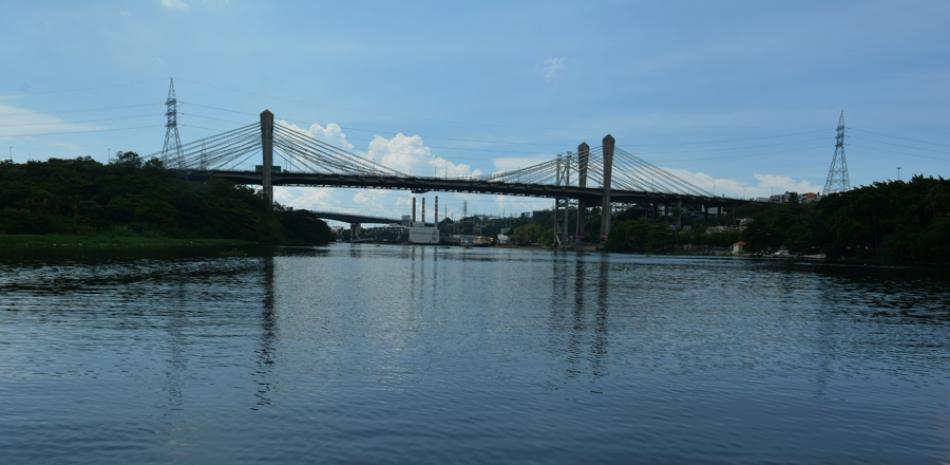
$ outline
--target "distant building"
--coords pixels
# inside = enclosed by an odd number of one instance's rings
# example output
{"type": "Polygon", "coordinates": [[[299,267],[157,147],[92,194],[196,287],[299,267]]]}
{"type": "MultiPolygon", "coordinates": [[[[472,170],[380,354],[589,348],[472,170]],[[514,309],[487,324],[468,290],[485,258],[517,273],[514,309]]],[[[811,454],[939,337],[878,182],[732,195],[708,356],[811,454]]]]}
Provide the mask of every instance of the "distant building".
{"type": "Polygon", "coordinates": [[[439,230],[435,227],[422,226],[422,223],[418,223],[408,228],[409,232],[409,236],[408,239],[410,243],[417,244],[440,244],[439,230]]]}
{"type": "Polygon", "coordinates": [[[803,203],[810,203],[818,201],[820,197],[818,193],[812,192],[807,192],[800,195],[800,201],[803,203]]]}
{"type": "Polygon", "coordinates": [[[787,203],[794,202],[802,202],[802,196],[795,192],[790,192],[788,191],[783,194],[777,194],[769,196],[769,201],[775,203],[787,203]]]}
{"type": "Polygon", "coordinates": [[[502,245],[506,245],[510,244],[511,240],[510,235],[510,228],[502,228],[500,233],[496,236],[497,240],[497,244],[502,245]]]}

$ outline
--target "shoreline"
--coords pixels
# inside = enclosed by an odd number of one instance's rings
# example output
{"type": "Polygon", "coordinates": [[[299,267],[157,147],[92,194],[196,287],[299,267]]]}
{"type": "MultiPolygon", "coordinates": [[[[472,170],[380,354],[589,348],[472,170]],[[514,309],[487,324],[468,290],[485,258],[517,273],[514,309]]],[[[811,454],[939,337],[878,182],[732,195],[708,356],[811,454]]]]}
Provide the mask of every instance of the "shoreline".
{"type": "Polygon", "coordinates": [[[261,245],[255,243],[241,240],[209,238],[175,238],[159,236],[126,236],[92,235],[44,234],[0,234],[0,250],[7,251],[29,251],[53,249],[57,250],[118,249],[148,249],[193,248],[244,247],[261,245]]]}

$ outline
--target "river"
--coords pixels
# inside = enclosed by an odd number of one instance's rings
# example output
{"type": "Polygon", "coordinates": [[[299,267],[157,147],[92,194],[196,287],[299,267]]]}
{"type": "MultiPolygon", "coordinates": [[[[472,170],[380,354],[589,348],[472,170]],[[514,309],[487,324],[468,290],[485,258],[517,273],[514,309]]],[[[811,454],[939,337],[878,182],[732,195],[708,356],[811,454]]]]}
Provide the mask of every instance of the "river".
{"type": "Polygon", "coordinates": [[[438,248],[341,244],[319,249],[283,249],[272,256],[0,261],[0,464],[32,464],[481,463],[608,464],[617,463],[950,463],[950,287],[946,280],[904,271],[802,265],[739,259],[557,253],[536,250],[438,248]]]}

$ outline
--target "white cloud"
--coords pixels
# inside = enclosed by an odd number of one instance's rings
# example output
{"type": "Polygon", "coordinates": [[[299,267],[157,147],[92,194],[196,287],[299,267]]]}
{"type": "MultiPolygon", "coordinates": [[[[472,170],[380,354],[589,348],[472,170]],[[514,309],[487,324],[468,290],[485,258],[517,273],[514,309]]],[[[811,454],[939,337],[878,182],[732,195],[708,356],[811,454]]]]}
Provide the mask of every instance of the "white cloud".
{"type": "MultiPolygon", "coordinates": [[[[439,195],[439,213],[440,219],[446,215],[456,220],[461,218],[467,201],[469,215],[480,214],[492,214],[504,216],[516,216],[524,212],[551,208],[554,200],[548,199],[466,193],[439,193],[413,194],[407,191],[395,191],[363,189],[288,187],[276,187],[275,192],[275,201],[296,208],[324,211],[362,214],[396,219],[411,213],[411,200],[414,195],[418,198],[417,206],[421,215],[421,197],[427,198],[427,218],[430,222],[433,218],[434,196],[439,195]]],[[[341,127],[333,122],[323,125],[315,124],[306,129],[281,120],[281,124],[338,146],[342,146],[376,162],[405,173],[424,176],[443,175],[458,177],[479,176],[482,172],[466,164],[456,163],[434,154],[421,136],[398,133],[388,138],[377,134],[370,142],[365,153],[351,145],[341,127]]],[[[547,160],[546,158],[510,157],[494,159],[494,166],[499,170],[522,168],[547,160]]]]}
{"type": "Polygon", "coordinates": [[[95,129],[95,126],[66,122],[54,116],[20,107],[9,105],[0,104],[0,136],[24,136],[95,129]]]}
{"type": "Polygon", "coordinates": [[[348,150],[353,150],[354,146],[348,142],[345,134],[340,126],[335,123],[329,123],[324,126],[317,123],[312,124],[309,128],[303,128],[294,124],[281,119],[278,123],[288,128],[310,136],[327,143],[348,150]]]}
{"type": "MultiPolygon", "coordinates": [[[[361,152],[350,143],[341,127],[336,123],[312,124],[306,129],[281,120],[281,125],[339,147],[344,148],[381,164],[408,174],[431,176],[435,174],[457,177],[479,176],[481,172],[466,164],[456,163],[435,155],[420,136],[398,133],[390,138],[376,135],[371,141],[366,152],[361,152]]],[[[333,212],[356,213],[395,219],[410,214],[412,193],[405,191],[395,191],[363,189],[290,187],[275,187],[275,201],[295,208],[333,212]]],[[[488,205],[495,202],[491,197],[461,194],[440,193],[440,216],[448,208],[449,213],[457,218],[461,215],[461,202],[468,199],[474,213],[476,204],[488,205]]],[[[431,221],[434,204],[428,203],[428,216],[431,221]]],[[[432,202],[436,193],[424,195],[432,202]]]]}
{"type": "Polygon", "coordinates": [[[293,187],[275,186],[274,191],[275,201],[283,205],[293,206],[291,207],[318,211],[325,210],[337,211],[342,208],[333,202],[332,195],[332,189],[316,187],[293,187]]]}
{"type": "Polygon", "coordinates": [[[565,65],[566,59],[565,57],[553,57],[545,60],[544,65],[544,79],[549,82],[555,79],[559,74],[565,65]]]}
{"type": "Polygon", "coordinates": [[[517,215],[523,212],[529,212],[538,210],[551,209],[554,201],[551,199],[522,197],[518,196],[514,196],[494,195],[493,198],[497,207],[500,216],[509,216],[513,214],[517,215]]]}
{"type": "Polygon", "coordinates": [[[753,174],[754,183],[747,183],[727,178],[716,178],[705,173],[675,168],[662,168],[688,182],[715,194],[739,198],[762,197],[774,194],[778,194],[789,191],[802,193],[807,192],[819,192],[821,187],[804,180],[796,180],[788,176],[769,174],[753,174]]]}
{"type": "Polygon", "coordinates": [[[416,135],[409,136],[402,133],[398,133],[389,139],[376,135],[370,143],[367,156],[377,163],[404,173],[423,176],[433,176],[468,177],[481,175],[481,170],[472,169],[470,165],[461,163],[454,163],[442,157],[435,156],[420,136],[416,135]]]}
{"type": "Polygon", "coordinates": [[[808,182],[804,180],[795,180],[790,177],[782,175],[758,174],[752,174],[757,181],[759,190],[763,195],[766,188],[773,189],[775,193],[782,193],[786,191],[802,193],[809,192],[817,192],[821,191],[822,187],[808,182]]]}
{"type": "Polygon", "coordinates": [[[357,191],[353,196],[353,202],[361,206],[360,211],[380,211],[384,209],[383,203],[390,197],[391,192],[382,190],[368,189],[363,189],[357,191]]]}
{"type": "Polygon", "coordinates": [[[184,0],[161,0],[161,6],[169,10],[176,11],[190,11],[190,5],[184,0]]]}
{"type": "Polygon", "coordinates": [[[421,137],[417,136],[408,136],[400,133],[389,139],[376,135],[369,144],[368,155],[371,159],[388,167],[404,173],[419,174],[420,169],[425,166],[425,161],[432,158],[431,150],[423,144],[421,137]]]}

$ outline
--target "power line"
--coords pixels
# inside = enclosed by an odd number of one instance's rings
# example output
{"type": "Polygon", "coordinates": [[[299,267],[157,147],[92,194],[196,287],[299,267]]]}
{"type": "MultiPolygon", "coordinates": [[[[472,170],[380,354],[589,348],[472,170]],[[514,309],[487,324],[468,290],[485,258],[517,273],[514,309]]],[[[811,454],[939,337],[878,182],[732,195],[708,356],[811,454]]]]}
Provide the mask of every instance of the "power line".
{"type": "Polygon", "coordinates": [[[219,128],[210,128],[208,127],[195,125],[191,124],[179,123],[179,127],[183,127],[200,129],[210,131],[222,132],[226,130],[219,128]]]}
{"type": "Polygon", "coordinates": [[[850,142],[849,146],[876,152],[881,152],[894,154],[912,157],[932,160],[945,161],[950,161],[950,159],[941,157],[916,154],[911,153],[878,148],[854,144],[850,142]]]}
{"type": "Polygon", "coordinates": [[[680,143],[667,143],[645,144],[626,144],[627,146],[636,147],[669,146],[696,145],[741,142],[753,140],[759,140],[789,137],[803,135],[821,133],[827,133],[828,129],[822,129],[820,130],[813,130],[771,135],[739,138],[684,142],[680,143]]]}
{"type": "Polygon", "coordinates": [[[67,131],[54,132],[36,133],[12,134],[0,134],[0,137],[24,137],[39,136],[54,135],[79,134],[105,132],[144,129],[151,129],[160,127],[164,127],[161,125],[149,125],[147,126],[128,127],[120,128],[109,128],[89,130],[67,131]]]}
{"type": "Polygon", "coordinates": [[[238,114],[253,116],[259,116],[258,114],[236,110],[215,106],[197,103],[189,101],[179,101],[180,104],[187,106],[193,106],[221,111],[238,114]]]}
{"type": "MultiPolygon", "coordinates": [[[[497,145],[514,145],[537,146],[564,147],[566,144],[550,143],[534,143],[515,141],[492,140],[482,139],[473,139],[446,137],[431,135],[426,135],[425,139],[456,141],[462,142],[485,143],[497,145]]],[[[399,130],[391,129],[376,129],[360,128],[348,125],[342,125],[334,122],[347,131],[374,133],[379,134],[412,132],[404,129],[399,130]]],[[[181,103],[187,106],[192,106],[238,114],[252,116],[257,116],[257,114],[243,111],[185,101],[179,103],[181,103]]],[[[299,115],[280,115],[285,119],[306,120],[315,118],[300,118],[299,115]]],[[[190,115],[202,118],[214,119],[214,117],[189,113],[190,115]]],[[[231,120],[221,120],[219,121],[236,122],[231,120]]]]}
{"type": "MultiPolygon", "coordinates": [[[[540,155],[554,155],[548,152],[532,152],[462,146],[442,145],[432,145],[427,143],[424,145],[432,150],[489,153],[497,153],[519,155],[526,157],[534,157],[540,155]]],[[[667,154],[700,153],[721,151],[742,150],[785,146],[790,142],[763,144],[733,147],[717,147],[704,149],[649,151],[650,155],[667,154]]],[[[786,150],[740,155],[734,155],[719,157],[700,157],[674,160],[664,159],[664,161],[685,161],[756,157],[761,155],[818,149],[824,146],[799,149],[786,150]]],[[[726,139],[715,141],[719,143],[731,141],[750,140],[760,140],[794,136],[827,131],[806,131],[740,139],[726,139]]],[[[493,141],[429,136],[420,136],[427,140],[441,140],[494,143],[493,141]]],[[[374,133],[389,132],[385,130],[361,128],[355,128],[347,125],[340,128],[348,131],[374,133]]],[[[225,108],[193,103],[187,105],[197,106],[240,114],[253,115],[253,114],[225,108]]],[[[189,116],[232,123],[237,123],[237,121],[192,113],[181,113],[189,116]]],[[[375,139],[346,136],[348,142],[370,143],[375,139]]],[[[563,147],[563,144],[547,144],[513,143],[511,145],[542,146],[552,146],[563,147]]],[[[474,161],[487,159],[486,157],[472,158],[451,157],[455,159],[474,161]]],[[[669,144],[672,145],[692,145],[696,142],[690,142],[681,144],[669,144]]],[[[792,142],[807,142],[815,139],[806,140],[792,142]]],[[[201,129],[213,130],[210,127],[201,129]]],[[[403,131],[391,131],[401,133],[403,131]]]]}
{"type": "Polygon", "coordinates": [[[930,148],[922,147],[918,147],[902,144],[895,143],[881,140],[872,140],[873,143],[882,144],[901,148],[905,148],[914,150],[930,152],[942,154],[950,154],[950,151],[944,150],[939,150],[930,148]]]}
{"type": "Polygon", "coordinates": [[[861,132],[888,138],[903,140],[931,145],[941,146],[946,147],[950,147],[950,144],[945,143],[941,143],[931,142],[919,139],[898,136],[890,135],[883,133],[850,126],[847,126],[847,128],[861,132]]]}
{"type": "Polygon", "coordinates": [[[36,95],[61,94],[66,93],[85,92],[116,88],[136,86],[157,81],[155,79],[125,83],[110,84],[104,85],[80,88],[65,89],[41,91],[36,92],[32,91],[23,91],[12,93],[0,94],[0,97],[10,97],[36,95]]]}
{"type": "Polygon", "coordinates": [[[52,126],[78,124],[82,124],[96,122],[112,121],[150,117],[158,117],[162,116],[161,114],[149,113],[148,114],[130,115],[118,117],[103,118],[75,121],[60,121],[54,122],[32,123],[6,124],[0,124],[0,127],[22,127],[45,126],[52,126]]]}
{"type": "MultiPolygon", "coordinates": [[[[672,159],[663,158],[662,161],[665,162],[695,161],[714,160],[762,157],[760,156],[768,155],[789,153],[798,152],[803,152],[821,149],[826,149],[828,145],[822,145],[803,148],[762,152],[757,152],[749,154],[733,155],[728,155],[713,157],[700,157],[672,159]]],[[[645,152],[649,155],[655,154],[655,152],[645,152]]]]}
{"type": "MultiPolygon", "coordinates": [[[[649,147],[678,146],[725,143],[783,138],[827,132],[826,128],[822,129],[743,138],[723,139],[677,143],[637,144],[628,144],[632,147],[649,147]]],[[[478,143],[497,145],[552,147],[559,147],[564,148],[566,144],[556,143],[538,143],[504,140],[476,139],[449,137],[428,134],[421,136],[426,140],[439,140],[478,143]]],[[[780,146],[786,143],[769,144],[737,147],[728,147],[692,150],[688,151],[673,150],[651,153],[694,153],[710,151],[719,151],[780,146]]],[[[404,130],[363,128],[337,123],[342,130],[378,134],[393,134],[411,132],[404,130]]],[[[182,102],[188,105],[245,115],[258,116],[255,114],[221,107],[190,102],[182,102]]],[[[219,119],[204,115],[188,113],[192,116],[228,122],[238,123],[236,121],[219,119]]],[[[442,149],[454,149],[467,150],[469,147],[457,147],[441,146],[442,149]]],[[[284,116],[289,119],[304,120],[308,119],[291,116],[284,116]]],[[[360,140],[357,138],[347,137],[348,140],[360,140]]],[[[513,153],[502,151],[496,151],[500,153],[513,153]]],[[[426,144],[432,148],[437,147],[426,144]]]]}
{"type": "Polygon", "coordinates": [[[205,119],[222,122],[233,124],[245,124],[247,121],[239,121],[221,118],[188,112],[178,112],[179,115],[185,115],[202,119],[205,119]]]}
{"type": "Polygon", "coordinates": [[[0,115],[33,114],[40,113],[50,115],[56,114],[75,113],[85,112],[108,111],[119,109],[125,109],[152,106],[156,107],[159,105],[154,102],[146,103],[125,105],[108,107],[102,107],[86,108],[62,110],[30,110],[8,111],[0,111],[0,115]]]}

